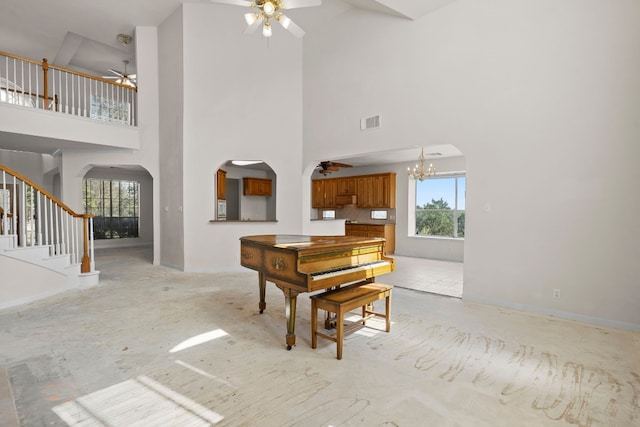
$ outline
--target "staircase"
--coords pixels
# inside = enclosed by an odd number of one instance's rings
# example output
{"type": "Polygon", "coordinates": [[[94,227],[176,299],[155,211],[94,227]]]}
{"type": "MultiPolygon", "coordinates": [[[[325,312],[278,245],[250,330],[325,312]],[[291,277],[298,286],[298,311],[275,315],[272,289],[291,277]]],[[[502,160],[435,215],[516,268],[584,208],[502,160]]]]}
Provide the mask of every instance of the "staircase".
{"type": "Polygon", "coordinates": [[[0,309],[27,303],[68,290],[88,287],[98,284],[99,272],[95,271],[93,257],[92,215],[77,214],[50,194],[31,181],[5,166],[0,165],[0,277],[0,309]]]}

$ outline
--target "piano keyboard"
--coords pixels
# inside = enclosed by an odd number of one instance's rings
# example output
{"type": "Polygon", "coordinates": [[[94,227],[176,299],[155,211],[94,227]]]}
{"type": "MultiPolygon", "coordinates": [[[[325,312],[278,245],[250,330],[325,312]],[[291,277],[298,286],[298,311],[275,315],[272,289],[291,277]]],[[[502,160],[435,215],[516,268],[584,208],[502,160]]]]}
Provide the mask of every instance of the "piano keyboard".
{"type": "Polygon", "coordinates": [[[313,280],[321,280],[349,273],[360,271],[365,271],[370,269],[392,264],[388,261],[374,261],[376,262],[367,263],[355,266],[349,266],[328,271],[313,273],[311,275],[313,280]]]}

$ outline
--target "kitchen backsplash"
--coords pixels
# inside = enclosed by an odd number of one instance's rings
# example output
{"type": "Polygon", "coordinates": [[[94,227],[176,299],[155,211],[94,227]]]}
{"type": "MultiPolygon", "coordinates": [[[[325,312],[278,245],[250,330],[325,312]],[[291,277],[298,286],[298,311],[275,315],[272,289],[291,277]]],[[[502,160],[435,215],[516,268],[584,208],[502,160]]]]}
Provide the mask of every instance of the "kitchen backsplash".
{"type": "Polygon", "coordinates": [[[336,209],[336,219],[344,219],[359,223],[382,224],[396,224],[396,209],[371,209],[357,208],[356,205],[347,205],[341,209],[336,209]],[[387,211],[388,215],[386,220],[379,220],[371,219],[371,210],[383,211],[387,211]]]}

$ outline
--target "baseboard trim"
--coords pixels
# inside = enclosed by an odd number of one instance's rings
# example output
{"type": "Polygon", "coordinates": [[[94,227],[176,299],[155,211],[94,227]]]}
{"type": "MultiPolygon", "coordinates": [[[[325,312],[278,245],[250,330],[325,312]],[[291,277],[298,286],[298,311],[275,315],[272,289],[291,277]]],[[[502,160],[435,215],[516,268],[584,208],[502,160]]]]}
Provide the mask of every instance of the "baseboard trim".
{"type": "Polygon", "coordinates": [[[489,298],[467,296],[463,294],[463,301],[481,304],[498,306],[525,312],[554,317],[601,326],[634,331],[640,331],[640,324],[637,324],[590,316],[583,315],[576,313],[548,309],[540,307],[522,304],[516,304],[489,298]]]}

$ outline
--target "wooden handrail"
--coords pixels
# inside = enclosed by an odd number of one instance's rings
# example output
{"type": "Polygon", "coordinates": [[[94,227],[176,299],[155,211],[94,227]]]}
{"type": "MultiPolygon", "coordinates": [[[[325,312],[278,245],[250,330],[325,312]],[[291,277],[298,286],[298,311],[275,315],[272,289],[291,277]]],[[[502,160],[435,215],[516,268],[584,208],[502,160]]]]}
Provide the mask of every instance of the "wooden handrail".
{"type": "Polygon", "coordinates": [[[17,178],[31,186],[46,196],[50,199],[56,204],[63,209],[69,214],[77,218],[88,218],[93,217],[93,214],[80,214],[76,213],[70,208],[60,201],[57,198],[37,184],[18,172],[11,169],[4,165],[0,164],[0,170],[4,171],[13,176],[17,178]]]}
{"type": "MultiPolygon", "coordinates": [[[[59,71],[67,72],[73,74],[90,79],[102,82],[121,87],[137,92],[137,87],[132,86],[116,82],[102,78],[92,75],[77,71],[72,69],[54,65],[52,64],[48,64],[48,69],[55,69],[59,71]]],[[[46,59],[43,60],[46,61],[46,59]]]]}
{"type": "MultiPolygon", "coordinates": [[[[21,90],[17,90],[13,88],[4,88],[2,89],[8,91],[6,92],[11,92],[28,96],[35,96],[39,98],[45,99],[44,94],[42,95],[35,93],[30,92],[21,90]]],[[[50,100],[54,100],[55,99],[49,96],[46,99],[50,100]]]]}
{"type": "MultiPolygon", "coordinates": [[[[92,214],[80,214],[76,213],[46,190],[23,175],[1,164],[0,165],[0,170],[12,176],[35,189],[65,211],[71,216],[75,218],[82,218],[83,226],[83,235],[82,239],[83,253],[81,261],[81,273],[87,273],[91,272],[91,261],[89,243],[89,219],[95,216],[92,214]]],[[[15,213],[11,212],[12,213],[7,213],[7,217],[13,217],[15,213]]]]}
{"type": "Polygon", "coordinates": [[[41,63],[37,61],[24,57],[0,51],[0,56],[5,56],[22,61],[27,62],[38,65],[41,65],[41,63]]]}
{"type": "MultiPolygon", "coordinates": [[[[16,55],[11,54],[6,52],[0,51],[0,56],[4,56],[22,61],[28,62],[33,64],[42,66],[42,67],[45,72],[49,69],[55,69],[59,71],[67,72],[73,74],[93,80],[121,87],[130,90],[137,92],[137,87],[130,86],[125,84],[119,83],[72,69],[47,63],[49,62],[45,57],[42,62],[37,61],[16,55]]],[[[46,78],[45,83],[46,85],[46,78]]]]}

